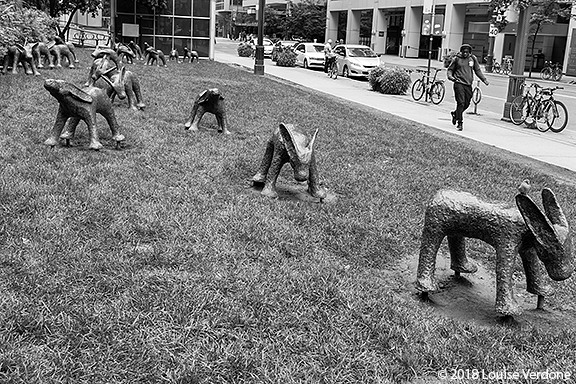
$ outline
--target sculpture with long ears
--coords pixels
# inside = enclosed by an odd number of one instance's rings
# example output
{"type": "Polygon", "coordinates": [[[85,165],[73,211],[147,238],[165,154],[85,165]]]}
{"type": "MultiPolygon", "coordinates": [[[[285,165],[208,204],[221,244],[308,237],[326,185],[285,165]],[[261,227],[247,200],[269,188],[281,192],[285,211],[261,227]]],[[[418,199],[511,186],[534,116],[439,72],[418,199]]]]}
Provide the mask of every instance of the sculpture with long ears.
{"type": "Polygon", "coordinates": [[[195,58],[198,63],[199,61],[199,56],[198,52],[194,50],[190,50],[186,47],[183,48],[184,52],[182,62],[186,62],[185,61],[188,57],[189,62],[191,63],[195,62],[194,61],[195,58]]]}
{"type": "Polygon", "coordinates": [[[60,37],[55,37],[53,41],[47,44],[47,46],[52,57],[52,63],[54,67],[62,67],[62,58],[66,58],[68,62],[68,67],[71,69],[75,68],[74,64],[79,62],[75,54],[75,47],[73,43],[69,42],[64,42],[60,37]]]}
{"type": "Polygon", "coordinates": [[[92,75],[90,80],[93,85],[100,77],[105,76],[110,80],[106,82],[113,85],[106,88],[107,93],[113,102],[116,95],[121,99],[127,98],[128,102],[128,107],[134,110],[141,110],[145,108],[141,91],[140,83],[138,77],[124,66],[119,70],[112,60],[105,57],[103,58],[94,60],[92,75]]]}
{"type": "MultiPolygon", "coordinates": [[[[59,107],[56,119],[49,138],[45,141],[45,145],[53,147],[57,145],[60,139],[66,140],[66,145],[69,145],[70,139],[74,136],[75,130],[80,120],[84,121],[88,127],[90,138],[90,149],[97,150],[101,149],[102,145],[99,140],[96,125],[96,114],[99,113],[105,118],[109,125],[112,134],[112,138],[116,143],[117,149],[126,138],[119,133],[119,128],[110,99],[102,89],[92,86],[81,89],[74,85],[63,80],[47,79],[43,86],[56,98],[59,103],[59,107]],[[70,119],[69,124],[65,124],[70,119]]],[[[106,75],[101,78],[107,79],[106,75]]]]}
{"type": "Polygon", "coordinates": [[[46,63],[51,69],[55,67],[51,60],[51,57],[48,46],[43,42],[37,42],[32,45],[32,54],[34,58],[37,68],[44,68],[46,63]]]}
{"type": "Polygon", "coordinates": [[[12,73],[15,74],[17,73],[18,64],[22,64],[24,70],[27,75],[40,75],[37,69],[33,54],[33,44],[28,43],[24,45],[16,43],[12,46],[8,47],[7,53],[4,59],[4,63],[3,72],[5,74],[10,64],[12,65],[12,73]]]}
{"type": "Polygon", "coordinates": [[[224,98],[218,88],[213,88],[205,90],[196,96],[189,119],[185,124],[185,130],[198,131],[198,125],[206,112],[211,113],[215,115],[219,126],[219,131],[225,134],[230,134],[228,128],[225,104],[224,103],[224,98]]]}
{"type": "Polygon", "coordinates": [[[479,239],[491,245],[496,250],[496,312],[505,316],[519,315],[522,311],[515,299],[513,292],[513,277],[516,253],[520,255],[525,272],[528,292],[538,295],[538,309],[543,307],[544,297],[552,294],[552,289],[545,275],[545,270],[552,280],[561,281],[570,277],[574,270],[569,226],[553,192],[545,187],[542,191],[543,212],[527,194],[522,192],[515,196],[516,206],[483,202],[469,193],[444,190],[437,193],[427,207],[425,214],[417,275],[416,288],[425,295],[438,289],[434,276],[436,258],[441,242],[447,237],[451,260],[451,268],[456,274],[477,272],[477,266],[465,256],[465,237],[479,239]]]}
{"type": "Polygon", "coordinates": [[[167,67],[166,63],[166,59],[164,53],[160,50],[150,46],[147,42],[144,43],[145,49],[145,61],[144,65],[152,65],[157,64],[155,65],[160,66],[160,61],[162,62],[162,66],[167,67]]]}
{"type": "Polygon", "coordinates": [[[276,189],[276,182],[281,169],[285,163],[289,162],[293,169],[295,180],[301,182],[308,181],[308,193],[314,197],[322,199],[326,197],[326,192],[320,185],[318,172],[315,160],[314,147],[317,136],[318,128],[310,139],[306,134],[296,130],[292,124],[285,124],[281,123],[267,143],[265,153],[258,171],[252,178],[253,184],[265,184],[261,192],[265,196],[274,198],[278,196],[276,189]]]}

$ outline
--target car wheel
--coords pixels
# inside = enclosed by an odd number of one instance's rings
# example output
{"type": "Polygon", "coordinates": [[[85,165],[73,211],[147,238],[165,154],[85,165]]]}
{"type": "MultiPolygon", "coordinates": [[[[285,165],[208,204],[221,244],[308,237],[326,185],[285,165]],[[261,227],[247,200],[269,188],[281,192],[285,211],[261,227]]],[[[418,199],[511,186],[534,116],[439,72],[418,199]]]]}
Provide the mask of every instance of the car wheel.
{"type": "Polygon", "coordinates": [[[305,69],[309,69],[309,67],[307,59],[304,59],[304,67],[305,69]]]}
{"type": "Polygon", "coordinates": [[[347,78],[349,78],[350,77],[349,70],[347,66],[344,66],[343,71],[343,76],[347,78]]]}

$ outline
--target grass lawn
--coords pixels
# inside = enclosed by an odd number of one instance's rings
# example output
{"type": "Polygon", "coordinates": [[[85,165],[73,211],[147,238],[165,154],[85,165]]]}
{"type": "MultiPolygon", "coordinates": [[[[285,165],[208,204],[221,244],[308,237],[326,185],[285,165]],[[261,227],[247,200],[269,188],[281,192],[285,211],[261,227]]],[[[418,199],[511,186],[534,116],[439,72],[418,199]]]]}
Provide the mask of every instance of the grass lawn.
{"type": "MultiPolygon", "coordinates": [[[[42,77],[0,75],[0,348],[0,383],[369,383],[432,382],[440,369],[566,371],[575,373],[576,334],[573,327],[496,326],[448,318],[431,306],[418,301],[413,289],[398,284],[399,263],[417,257],[424,207],[437,188],[453,188],[469,191],[487,200],[512,201],[521,179],[530,178],[538,204],[540,188],[550,186],[557,194],[570,223],[576,222],[576,188],[571,174],[555,175],[556,171],[488,147],[470,143],[387,114],[369,110],[220,63],[204,61],[194,65],[169,63],[169,68],[129,66],[140,77],[147,106],[144,112],[129,111],[125,102],[116,101],[116,114],[126,138],[126,148],[115,151],[104,118],[97,118],[103,151],[89,151],[85,124],[79,125],[73,148],[47,148],[42,144],[54,122],[58,102],[44,89],[42,77]],[[280,122],[295,124],[308,132],[320,127],[316,148],[318,166],[324,185],[340,197],[334,203],[318,204],[266,199],[250,189],[248,180],[256,172],[269,135],[280,122]],[[183,130],[195,94],[214,86],[223,91],[233,135],[219,135],[215,116],[206,114],[196,134],[183,130]]],[[[66,79],[80,86],[87,78],[90,51],[81,51],[78,69],[43,70],[43,77],[66,79]]],[[[574,279],[557,284],[557,295],[547,301],[547,309],[574,311],[574,279]]],[[[470,255],[493,267],[494,251],[482,243],[471,242],[470,255]]],[[[281,173],[278,185],[296,185],[288,164],[281,173]]],[[[415,270],[403,278],[415,280],[415,270]]]]}

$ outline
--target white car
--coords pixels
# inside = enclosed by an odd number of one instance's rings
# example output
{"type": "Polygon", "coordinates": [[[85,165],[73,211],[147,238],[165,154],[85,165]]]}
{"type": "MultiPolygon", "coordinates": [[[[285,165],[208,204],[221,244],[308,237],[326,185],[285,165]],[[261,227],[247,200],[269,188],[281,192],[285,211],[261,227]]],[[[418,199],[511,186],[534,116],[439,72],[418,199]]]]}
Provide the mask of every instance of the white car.
{"type": "Polygon", "coordinates": [[[337,59],[338,73],[345,77],[349,77],[353,76],[358,77],[367,77],[370,70],[380,65],[381,63],[380,58],[372,49],[367,46],[361,45],[338,45],[332,50],[336,54],[337,59]]]}
{"type": "Polygon", "coordinates": [[[293,49],[297,55],[296,61],[296,65],[302,66],[307,69],[313,67],[324,67],[324,45],[317,43],[300,43],[293,49]]]}
{"type": "MultiPolygon", "coordinates": [[[[269,39],[265,38],[263,40],[264,53],[264,57],[272,58],[272,51],[274,47],[274,46],[273,42],[269,39]]],[[[258,39],[254,38],[252,43],[254,48],[256,47],[258,43],[258,39]]]]}

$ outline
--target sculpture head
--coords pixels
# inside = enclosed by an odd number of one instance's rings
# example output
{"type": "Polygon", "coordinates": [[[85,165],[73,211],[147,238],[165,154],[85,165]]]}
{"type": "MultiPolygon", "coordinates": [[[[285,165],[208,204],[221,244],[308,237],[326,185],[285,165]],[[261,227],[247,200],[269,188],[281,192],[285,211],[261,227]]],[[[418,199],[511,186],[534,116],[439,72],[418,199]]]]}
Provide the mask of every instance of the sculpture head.
{"type": "Polygon", "coordinates": [[[223,100],[224,98],[218,88],[211,88],[213,89],[208,89],[200,93],[198,101],[199,104],[203,104],[209,102],[214,104],[215,103],[219,100],[223,100]]]}
{"type": "Polygon", "coordinates": [[[300,182],[308,180],[310,170],[310,166],[313,156],[314,145],[318,131],[317,129],[310,140],[307,135],[301,133],[295,130],[293,124],[285,124],[281,123],[279,127],[280,135],[284,143],[290,158],[290,163],[294,171],[294,179],[300,182]]]}
{"type": "Polygon", "coordinates": [[[66,81],[62,80],[50,79],[45,79],[44,86],[50,93],[53,96],[61,103],[68,105],[70,97],[79,101],[87,103],[92,103],[94,99],[90,95],[74,85],[66,81]]]}
{"type": "Polygon", "coordinates": [[[566,218],[559,205],[553,192],[549,188],[542,189],[542,200],[545,213],[541,211],[531,198],[526,195],[520,194],[516,195],[516,202],[520,212],[530,232],[534,237],[534,245],[539,258],[544,265],[550,277],[554,280],[559,281],[564,280],[570,277],[574,270],[571,239],[569,228],[566,218]]]}
{"type": "Polygon", "coordinates": [[[92,78],[94,82],[101,78],[110,86],[114,89],[114,91],[120,99],[126,98],[125,85],[126,67],[122,66],[121,70],[117,72],[117,66],[107,57],[103,57],[105,58],[95,60],[95,62],[100,61],[93,74],[92,78]]]}
{"type": "Polygon", "coordinates": [[[27,60],[31,60],[33,58],[32,51],[34,45],[33,44],[29,44],[23,45],[19,43],[15,43],[14,45],[21,55],[23,55],[27,60]]]}

